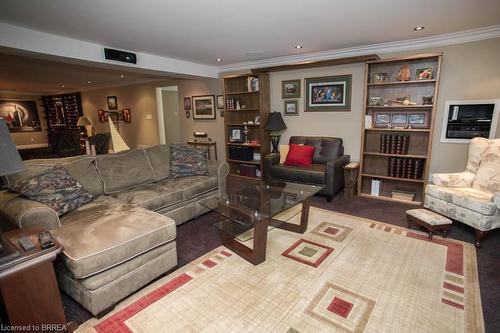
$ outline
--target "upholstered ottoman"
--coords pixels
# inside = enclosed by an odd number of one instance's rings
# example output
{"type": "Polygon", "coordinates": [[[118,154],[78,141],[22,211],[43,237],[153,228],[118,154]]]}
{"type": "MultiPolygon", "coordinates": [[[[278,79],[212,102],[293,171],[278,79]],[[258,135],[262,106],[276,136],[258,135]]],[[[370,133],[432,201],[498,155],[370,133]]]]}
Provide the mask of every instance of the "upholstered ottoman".
{"type": "Polygon", "coordinates": [[[406,211],[407,216],[408,228],[411,229],[411,224],[413,223],[420,226],[424,228],[428,231],[429,235],[428,236],[429,240],[432,240],[433,234],[436,231],[442,230],[444,239],[446,236],[446,234],[452,224],[451,220],[443,216],[433,212],[426,209],[414,209],[406,211]]]}

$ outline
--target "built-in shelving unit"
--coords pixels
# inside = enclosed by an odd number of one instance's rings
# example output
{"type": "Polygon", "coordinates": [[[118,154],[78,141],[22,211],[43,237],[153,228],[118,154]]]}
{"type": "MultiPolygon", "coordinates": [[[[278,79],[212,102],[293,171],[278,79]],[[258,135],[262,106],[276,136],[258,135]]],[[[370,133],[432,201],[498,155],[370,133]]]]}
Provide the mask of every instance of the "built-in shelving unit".
{"type": "Polygon", "coordinates": [[[78,130],[79,128],[77,124],[79,117],[83,115],[80,93],[71,93],[69,94],[51,96],[43,96],[42,98],[49,132],[56,130],[78,130]]]}
{"type": "Polygon", "coordinates": [[[269,87],[269,75],[266,73],[259,73],[225,77],[223,81],[224,93],[224,107],[225,111],[224,124],[226,143],[226,151],[227,161],[230,166],[230,175],[234,177],[245,179],[258,179],[263,177],[262,173],[263,169],[262,162],[264,158],[269,152],[269,138],[268,133],[264,128],[268,118],[270,106],[269,87]],[[230,149],[232,147],[252,149],[252,153],[260,155],[260,160],[253,159],[249,160],[243,160],[235,158],[231,158],[230,149]],[[244,131],[246,125],[248,132],[245,142],[230,142],[230,130],[234,128],[239,128],[244,131]],[[259,122],[255,123],[258,117],[259,122]]]}
{"type": "Polygon", "coordinates": [[[428,178],[428,173],[435,117],[435,106],[437,100],[442,54],[425,54],[419,55],[372,61],[366,62],[365,99],[364,109],[360,169],[358,188],[359,196],[391,201],[404,202],[408,201],[393,197],[393,191],[414,195],[412,203],[420,205],[423,201],[424,191],[428,178]],[[403,65],[408,66],[410,70],[410,80],[402,81],[398,80],[397,75],[403,65]],[[417,75],[417,70],[432,68],[432,78],[420,79],[417,75]],[[372,195],[372,180],[380,180],[380,185],[378,195],[372,195]],[[416,104],[405,105],[395,102],[398,98],[407,97],[409,101],[416,104]],[[424,117],[424,124],[409,123],[410,113],[414,121],[418,117],[424,117]],[[407,119],[406,124],[391,124],[394,114],[398,115],[393,119],[407,119]],[[381,98],[383,105],[372,105],[372,97],[381,98]],[[368,128],[365,115],[371,117],[373,127],[368,128]],[[375,77],[380,77],[380,73],[387,79],[383,82],[376,82],[375,77]],[[424,97],[432,97],[432,103],[424,103],[424,97]],[[389,125],[383,125],[382,119],[390,119],[389,125]]]}

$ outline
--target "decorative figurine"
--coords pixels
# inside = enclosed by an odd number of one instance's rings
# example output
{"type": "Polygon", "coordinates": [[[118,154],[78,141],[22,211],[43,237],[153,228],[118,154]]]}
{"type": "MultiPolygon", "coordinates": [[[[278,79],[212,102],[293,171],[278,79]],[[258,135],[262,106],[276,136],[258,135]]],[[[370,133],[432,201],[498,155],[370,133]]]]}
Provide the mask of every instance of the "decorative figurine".
{"type": "Polygon", "coordinates": [[[397,79],[400,81],[409,81],[410,79],[410,68],[408,64],[403,64],[397,75],[397,79]]]}

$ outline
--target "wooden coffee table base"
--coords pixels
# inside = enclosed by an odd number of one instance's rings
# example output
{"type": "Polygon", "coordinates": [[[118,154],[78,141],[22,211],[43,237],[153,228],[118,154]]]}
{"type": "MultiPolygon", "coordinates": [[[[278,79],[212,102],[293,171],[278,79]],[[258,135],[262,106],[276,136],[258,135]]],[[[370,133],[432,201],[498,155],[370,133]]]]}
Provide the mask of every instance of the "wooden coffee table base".
{"type": "Polygon", "coordinates": [[[222,241],[223,245],[254,265],[257,265],[265,261],[267,244],[267,240],[268,226],[270,225],[285,230],[303,234],[307,229],[310,204],[310,198],[306,198],[302,203],[301,219],[300,224],[295,224],[273,219],[264,219],[254,225],[253,249],[238,241],[235,237],[224,232],[221,232],[222,241]]]}

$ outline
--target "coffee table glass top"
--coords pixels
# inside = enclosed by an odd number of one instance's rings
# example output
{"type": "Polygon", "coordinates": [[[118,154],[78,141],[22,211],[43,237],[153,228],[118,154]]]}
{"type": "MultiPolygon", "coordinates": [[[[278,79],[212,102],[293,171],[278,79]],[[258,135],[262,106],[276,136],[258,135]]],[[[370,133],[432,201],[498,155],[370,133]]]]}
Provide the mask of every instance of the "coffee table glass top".
{"type": "Polygon", "coordinates": [[[272,181],[251,182],[243,180],[233,188],[229,189],[218,198],[210,199],[200,203],[213,210],[227,219],[225,219],[215,224],[216,227],[236,237],[254,227],[255,224],[261,221],[272,217],[289,209],[321,191],[324,187],[313,185],[272,181]]]}

